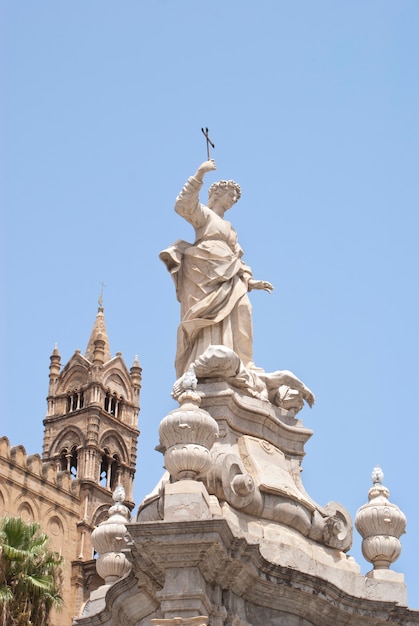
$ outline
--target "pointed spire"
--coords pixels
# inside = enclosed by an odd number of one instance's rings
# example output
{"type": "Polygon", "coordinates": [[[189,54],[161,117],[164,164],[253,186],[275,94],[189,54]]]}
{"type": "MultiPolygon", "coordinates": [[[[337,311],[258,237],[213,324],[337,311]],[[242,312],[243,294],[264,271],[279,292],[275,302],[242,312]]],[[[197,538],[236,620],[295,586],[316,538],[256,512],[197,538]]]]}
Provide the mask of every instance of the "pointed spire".
{"type": "Polygon", "coordinates": [[[55,344],[53,352],[51,356],[50,357],[50,379],[56,379],[58,376],[60,372],[61,362],[61,357],[58,349],[58,345],[56,344],[55,344]]]}
{"type": "Polygon", "coordinates": [[[142,369],[139,362],[138,358],[137,354],[130,370],[131,379],[138,393],[141,387],[142,373],[142,369]]]}
{"type": "MultiPolygon", "coordinates": [[[[49,396],[55,395],[56,391],[57,380],[59,376],[61,367],[61,357],[58,348],[57,344],[55,344],[54,349],[50,357],[49,376],[49,396]]],[[[47,410],[52,410],[53,405],[49,403],[49,409],[47,410]]]]}
{"type": "Polygon", "coordinates": [[[102,305],[99,305],[98,311],[85,354],[85,358],[91,362],[94,362],[95,352],[95,347],[98,340],[102,343],[103,341],[103,362],[105,363],[111,360],[111,356],[107,332],[104,315],[104,309],[102,305]]]}

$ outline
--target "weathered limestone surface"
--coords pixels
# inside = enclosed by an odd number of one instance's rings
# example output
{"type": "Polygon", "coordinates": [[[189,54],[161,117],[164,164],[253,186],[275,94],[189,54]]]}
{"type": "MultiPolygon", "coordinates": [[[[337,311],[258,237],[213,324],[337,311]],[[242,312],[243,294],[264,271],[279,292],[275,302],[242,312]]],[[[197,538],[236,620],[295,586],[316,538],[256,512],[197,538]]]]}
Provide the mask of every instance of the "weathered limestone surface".
{"type": "MultiPolygon", "coordinates": [[[[40,455],[27,455],[25,448],[21,446],[11,447],[7,437],[0,437],[0,516],[6,515],[22,517],[26,521],[36,521],[41,523],[41,528],[49,537],[51,549],[60,552],[67,563],[77,559],[81,551],[81,529],[78,533],[77,523],[80,519],[81,496],[80,483],[71,479],[69,472],[60,472],[53,463],[43,464],[40,455]]],[[[82,593],[83,575],[79,572],[72,570],[70,566],[63,571],[63,592],[67,605],[60,617],[63,626],[68,626],[77,610],[76,597],[82,593]]],[[[98,577],[94,569],[93,574],[98,577]]]]}
{"type": "Polygon", "coordinates": [[[336,503],[320,506],[305,492],[300,475],[305,443],[312,433],[290,413],[271,404],[239,393],[225,382],[212,382],[195,387],[191,386],[181,394],[181,428],[173,428],[171,446],[160,448],[166,456],[172,447],[183,446],[185,466],[190,466],[188,456],[205,437],[187,428],[189,413],[196,418],[197,410],[208,413],[218,425],[218,436],[211,446],[206,439],[211,461],[210,467],[194,479],[174,480],[167,472],[151,495],[140,505],[137,520],[125,526],[131,539],[130,556],[132,570],[125,578],[114,583],[107,593],[105,606],[76,620],[77,625],[116,624],[144,626],[154,624],[187,624],[193,618],[206,625],[277,626],[310,626],[419,624],[419,612],[408,610],[403,575],[393,572],[380,578],[361,575],[359,566],[347,553],[352,538],[352,523],[344,507],[336,503]]]}
{"type": "Polygon", "coordinates": [[[280,624],[293,625],[334,626],[342,624],[353,626],[377,626],[391,623],[411,625],[419,623],[419,614],[402,607],[393,599],[376,597],[374,587],[367,578],[358,575],[361,596],[352,596],[350,585],[341,587],[322,578],[317,572],[307,573],[276,563],[262,554],[257,544],[250,544],[244,539],[237,538],[226,520],[215,519],[205,521],[177,522],[148,522],[132,524],[129,530],[134,543],[132,555],[135,570],[119,582],[115,583],[106,597],[107,608],[98,614],[76,620],[77,624],[99,624],[149,625],[155,619],[187,618],[209,615],[209,625],[216,626],[223,624],[275,625],[280,624]]]}

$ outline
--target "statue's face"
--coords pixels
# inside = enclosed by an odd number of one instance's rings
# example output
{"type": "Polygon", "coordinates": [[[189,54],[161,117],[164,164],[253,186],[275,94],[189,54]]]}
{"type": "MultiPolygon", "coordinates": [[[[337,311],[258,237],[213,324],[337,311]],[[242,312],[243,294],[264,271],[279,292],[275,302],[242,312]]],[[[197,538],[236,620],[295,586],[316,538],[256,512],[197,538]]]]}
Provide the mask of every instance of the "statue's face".
{"type": "Polygon", "coordinates": [[[223,208],[225,211],[229,209],[236,203],[238,198],[236,189],[232,187],[233,188],[228,188],[224,191],[218,194],[214,199],[212,203],[213,205],[217,205],[223,208]]]}
{"type": "Polygon", "coordinates": [[[229,200],[231,203],[229,208],[230,208],[237,202],[238,198],[237,192],[235,188],[230,188],[226,194],[227,195],[229,200]]]}

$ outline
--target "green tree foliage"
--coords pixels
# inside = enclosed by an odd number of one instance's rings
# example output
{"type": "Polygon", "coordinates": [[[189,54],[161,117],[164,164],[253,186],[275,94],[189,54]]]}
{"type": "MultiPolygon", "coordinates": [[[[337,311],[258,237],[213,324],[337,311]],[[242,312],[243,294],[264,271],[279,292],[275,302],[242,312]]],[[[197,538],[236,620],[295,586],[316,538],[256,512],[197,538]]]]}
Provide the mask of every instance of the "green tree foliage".
{"type": "Polygon", "coordinates": [[[62,559],[58,553],[51,551],[48,547],[48,536],[41,532],[39,523],[26,523],[21,518],[6,516],[0,520],[0,626],[45,626],[48,622],[48,616],[52,607],[60,608],[62,604],[61,589],[61,571],[62,559]]]}

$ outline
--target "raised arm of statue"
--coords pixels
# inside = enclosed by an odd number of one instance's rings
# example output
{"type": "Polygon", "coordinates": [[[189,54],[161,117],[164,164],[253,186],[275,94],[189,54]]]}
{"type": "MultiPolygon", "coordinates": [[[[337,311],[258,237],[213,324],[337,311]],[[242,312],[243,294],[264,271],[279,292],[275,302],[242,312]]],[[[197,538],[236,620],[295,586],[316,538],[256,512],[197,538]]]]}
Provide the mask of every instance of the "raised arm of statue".
{"type": "Polygon", "coordinates": [[[207,172],[217,169],[214,160],[206,161],[200,165],[195,174],[188,179],[183,188],[176,199],[175,208],[176,213],[177,213],[191,223],[195,228],[199,228],[205,219],[201,209],[199,198],[199,193],[203,184],[204,177],[207,172]]]}

